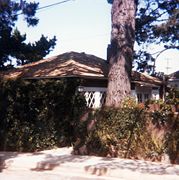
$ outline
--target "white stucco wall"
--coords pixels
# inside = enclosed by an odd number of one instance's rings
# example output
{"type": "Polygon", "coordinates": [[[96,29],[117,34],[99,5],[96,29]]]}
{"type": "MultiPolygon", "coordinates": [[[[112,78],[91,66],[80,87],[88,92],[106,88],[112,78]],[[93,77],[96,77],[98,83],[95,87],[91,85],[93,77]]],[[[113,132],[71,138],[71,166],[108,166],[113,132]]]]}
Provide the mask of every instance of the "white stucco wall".
{"type": "MultiPolygon", "coordinates": [[[[81,90],[80,91],[84,92],[85,100],[86,98],[87,106],[90,108],[99,108],[101,107],[103,102],[105,98],[107,88],[99,87],[80,87],[81,90]]],[[[131,90],[131,95],[138,103],[138,94],[141,94],[142,96],[142,102],[145,102],[146,99],[145,98],[146,94],[148,94],[148,98],[151,99],[158,100],[160,98],[159,93],[159,88],[152,89],[152,87],[138,86],[136,86],[135,90],[131,90]]]]}
{"type": "Polygon", "coordinates": [[[157,90],[152,90],[151,97],[151,99],[155,100],[159,100],[160,98],[159,89],[157,90]]]}

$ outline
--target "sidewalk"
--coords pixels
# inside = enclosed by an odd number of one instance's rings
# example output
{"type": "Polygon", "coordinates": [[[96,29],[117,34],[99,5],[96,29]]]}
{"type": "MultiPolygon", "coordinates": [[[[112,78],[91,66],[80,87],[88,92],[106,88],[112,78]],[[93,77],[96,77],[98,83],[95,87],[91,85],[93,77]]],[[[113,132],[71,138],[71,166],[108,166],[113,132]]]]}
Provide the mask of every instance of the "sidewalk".
{"type": "Polygon", "coordinates": [[[0,179],[6,180],[10,179],[27,180],[35,179],[42,180],[49,180],[53,179],[68,180],[74,179],[72,180],[84,180],[89,179],[94,180],[96,179],[107,180],[160,180],[158,179],[167,180],[179,180],[179,165],[175,165],[158,163],[154,163],[145,161],[137,160],[133,160],[114,158],[107,158],[91,156],[77,156],[71,154],[72,148],[60,148],[56,149],[34,153],[26,153],[4,152],[0,152],[0,179]]]}

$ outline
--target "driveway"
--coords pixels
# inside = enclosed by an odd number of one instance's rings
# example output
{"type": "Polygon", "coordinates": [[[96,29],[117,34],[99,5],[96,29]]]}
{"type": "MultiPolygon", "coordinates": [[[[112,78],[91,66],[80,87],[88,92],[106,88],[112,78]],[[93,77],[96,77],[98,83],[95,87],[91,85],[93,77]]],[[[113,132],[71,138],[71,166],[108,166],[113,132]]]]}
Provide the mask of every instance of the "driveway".
{"type": "Polygon", "coordinates": [[[91,156],[79,156],[71,154],[73,148],[60,148],[56,149],[32,153],[3,152],[0,152],[0,179],[6,180],[10,179],[27,180],[35,179],[42,180],[54,180],[58,179],[63,180],[80,180],[84,180],[89,179],[93,180],[97,179],[106,180],[157,180],[161,179],[164,180],[179,180],[179,165],[164,164],[160,163],[155,163],[146,161],[138,160],[121,159],[117,158],[107,158],[91,156]]]}

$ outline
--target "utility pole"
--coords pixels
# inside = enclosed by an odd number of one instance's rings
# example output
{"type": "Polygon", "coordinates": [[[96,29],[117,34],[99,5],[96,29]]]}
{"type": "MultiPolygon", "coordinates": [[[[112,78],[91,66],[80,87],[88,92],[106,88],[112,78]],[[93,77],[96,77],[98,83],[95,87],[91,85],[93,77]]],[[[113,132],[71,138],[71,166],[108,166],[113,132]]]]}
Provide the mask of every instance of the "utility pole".
{"type": "Polygon", "coordinates": [[[171,68],[169,65],[169,59],[167,57],[166,60],[167,61],[166,72],[167,76],[169,72],[169,68],[170,70],[171,68]]]}

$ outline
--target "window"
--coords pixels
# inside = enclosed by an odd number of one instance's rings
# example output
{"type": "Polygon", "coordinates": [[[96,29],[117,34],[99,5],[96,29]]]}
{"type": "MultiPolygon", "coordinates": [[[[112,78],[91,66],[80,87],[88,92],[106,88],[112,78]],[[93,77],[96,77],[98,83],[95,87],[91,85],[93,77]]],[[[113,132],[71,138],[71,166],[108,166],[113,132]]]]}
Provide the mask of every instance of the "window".
{"type": "Polygon", "coordinates": [[[138,103],[142,103],[143,102],[142,99],[142,94],[140,93],[137,94],[138,103]]]}
{"type": "Polygon", "coordinates": [[[149,94],[144,94],[144,101],[147,101],[149,98],[149,94]]]}
{"type": "Polygon", "coordinates": [[[87,105],[89,108],[93,108],[95,101],[95,92],[93,91],[87,91],[89,92],[85,92],[85,97],[87,104],[87,105]]]}
{"type": "Polygon", "coordinates": [[[84,94],[86,101],[88,107],[91,108],[98,108],[103,107],[101,106],[105,103],[106,93],[106,88],[98,87],[80,87],[84,93],[84,94]]]}
{"type": "Polygon", "coordinates": [[[101,107],[104,103],[105,105],[106,96],[106,92],[100,92],[100,105],[101,107]]]}
{"type": "Polygon", "coordinates": [[[133,83],[131,83],[131,90],[135,90],[135,84],[133,83]]]}
{"type": "Polygon", "coordinates": [[[138,103],[142,103],[146,101],[150,98],[150,95],[147,93],[138,93],[137,95],[138,103]]]}

